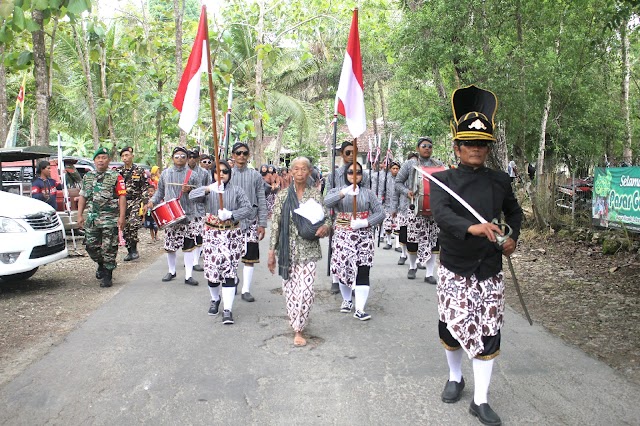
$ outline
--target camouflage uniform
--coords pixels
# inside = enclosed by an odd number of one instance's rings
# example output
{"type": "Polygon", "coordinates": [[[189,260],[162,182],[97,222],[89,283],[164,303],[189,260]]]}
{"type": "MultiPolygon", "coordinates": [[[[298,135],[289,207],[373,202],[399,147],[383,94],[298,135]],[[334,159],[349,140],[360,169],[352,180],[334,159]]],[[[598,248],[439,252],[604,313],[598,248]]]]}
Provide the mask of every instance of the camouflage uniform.
{"type": "Polygon", "coordinates": [[[147,191],[149,185],[145,174],[145,170],[134,163],[130,169],[126,169],[124,165],[116,169],[122,176],[125,183],[127,194],[127,200],[126,223],[122,231],[124,240],[126,241],[126,246],[129,251],[135,250],[138,242],[138,231],[142,225],[142,220],[138,213],[147,191]]]}
{"type": "Polygon", "coordinates": [[[83,179],[80,195],[86,199],[86,206],[87,218],[85,226],[85,243],[87,252],[92,259],[107,270],[112,270],[116,268],[116,257],[118,250],[118,227],[117,223],[119,215],[119,196],[126,195],[124,180],[116,170],[108,170],[102,173],[95,171],[87,172],[83,179]]]}

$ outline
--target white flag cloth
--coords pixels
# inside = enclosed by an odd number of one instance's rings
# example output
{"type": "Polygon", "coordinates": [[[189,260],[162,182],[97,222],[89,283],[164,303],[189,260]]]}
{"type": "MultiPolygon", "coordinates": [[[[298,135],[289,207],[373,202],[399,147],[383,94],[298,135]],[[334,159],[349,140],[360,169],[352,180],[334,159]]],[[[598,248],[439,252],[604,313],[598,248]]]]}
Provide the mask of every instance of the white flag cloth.
{"type": "Polygon", "coordinates": [[[307,219],[313,224],[316,224],[324,219],[324,211],[321,205],[313,199],[310,199],[305,202],[300,204],[298,208],[294,210],[294,212],[307,219]]]}

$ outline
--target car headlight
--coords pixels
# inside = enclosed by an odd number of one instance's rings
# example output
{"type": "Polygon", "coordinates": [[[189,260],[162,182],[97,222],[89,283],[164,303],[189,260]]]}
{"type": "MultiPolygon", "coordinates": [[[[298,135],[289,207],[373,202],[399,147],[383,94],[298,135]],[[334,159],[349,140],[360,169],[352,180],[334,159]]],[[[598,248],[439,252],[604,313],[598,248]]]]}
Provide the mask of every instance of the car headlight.
{"type": "Polygon", "coordinates": [[[2,217],[0,220],[0,233],[12,233],[27,232],[25,228],[16,221],[10,218],[2,217]]]}

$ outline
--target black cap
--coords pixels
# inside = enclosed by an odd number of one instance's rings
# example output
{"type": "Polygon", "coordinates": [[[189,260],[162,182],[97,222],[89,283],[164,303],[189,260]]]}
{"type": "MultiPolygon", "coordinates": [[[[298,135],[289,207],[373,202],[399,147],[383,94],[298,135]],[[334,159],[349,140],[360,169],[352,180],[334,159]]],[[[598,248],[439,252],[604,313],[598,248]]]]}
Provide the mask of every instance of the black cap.
{"type": "Polygon", "coordinates": [[[497,108],[497,98],[495,94],[489,91],[471,85],[471,86],[455,90],[452,95],[452,107],[454,119],[451,123],[451,127],[453,135],[453,139],[457,141],[466,140],[481,140],[492,142],[496,140],[493,133],[495,128],[494,119],[497,108]]]}
{"type": "Polygon", "coordinates": [[[130,146],[129,146],[122,148],[120,151],[120,155],[121,157],[123,153],[129,151],[127,152],[131,152],[133,155],[133,148],[130,146]]]}
{"type": "Polygon", "coordinates": [[[174,148],[172,152],[172,155],[174,155],[178,152],[183,152],[184,154],[188,154],[188,152],[186,148],[181,146],[178,146],[174,148]]]}
{"type": "Polygon", "coordinates": [[[346,141],[341,144],[340,151],[343,151],[346,147],[351,146],[353,146],[353,142],[351,141],[346,141]]]}
{"type": "Polygon", "coordinates": [[[420,136],[417,141],[417,145],[415,146],[419,146],[422,142],[427,141],[425,142],[433,143],[430,137],[426,136],[420,136]]]}
{"type": "Polygon", "coordinates": [[[239,148],[243,147],[250,151],[249,147],[246,143],[242,142],[236,142],[233,146],[231,151],[232,153],[236,151],[239,148]]]}

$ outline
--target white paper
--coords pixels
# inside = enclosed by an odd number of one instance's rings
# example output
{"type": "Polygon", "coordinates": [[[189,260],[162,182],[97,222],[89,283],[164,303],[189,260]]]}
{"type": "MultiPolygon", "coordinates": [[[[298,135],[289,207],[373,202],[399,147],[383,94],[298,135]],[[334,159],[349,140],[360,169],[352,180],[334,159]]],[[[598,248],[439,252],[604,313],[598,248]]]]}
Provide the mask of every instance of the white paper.
{"type": "Polygon", "coordinates": [[[316,224],[324,219],[324,211],[322,207],[318,202],[313,199],[310,199],[305,202],[300,204],[298,208],[293,211],[300,215],[309,220],[312,224],[316,224]]]}

